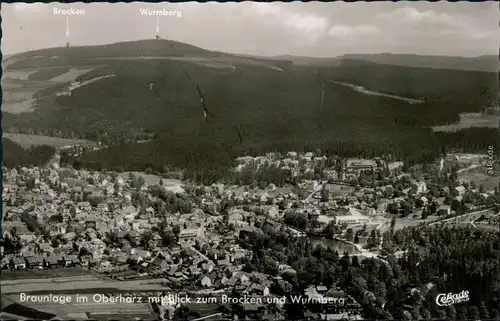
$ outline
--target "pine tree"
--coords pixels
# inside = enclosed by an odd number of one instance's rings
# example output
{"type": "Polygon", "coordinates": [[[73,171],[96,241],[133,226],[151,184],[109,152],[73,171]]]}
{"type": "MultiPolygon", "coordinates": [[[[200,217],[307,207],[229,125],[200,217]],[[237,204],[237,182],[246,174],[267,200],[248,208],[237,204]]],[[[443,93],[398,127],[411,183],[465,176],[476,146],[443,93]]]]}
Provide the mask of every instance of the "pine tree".
{"type": "Polygon", "coordinates": [[[486,320],[490,318],[490,317],[487,306],[486,305],[484,301],[481,301],[479,308],[479,314],[482,320],[486,320]]]}

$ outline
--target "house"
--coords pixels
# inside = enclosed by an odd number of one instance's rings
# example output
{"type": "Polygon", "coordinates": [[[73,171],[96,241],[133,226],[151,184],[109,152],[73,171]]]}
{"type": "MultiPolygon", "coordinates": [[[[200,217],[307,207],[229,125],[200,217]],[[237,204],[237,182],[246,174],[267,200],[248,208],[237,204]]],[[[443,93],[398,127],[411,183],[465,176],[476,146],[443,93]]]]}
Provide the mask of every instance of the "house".
{"type": "Polygon", "coordinates": [[[343,224],[363,224],[369,221],[369,219],[364,217],[350,215],[347,215],[343,216],[337,216],[336,219],[337,219],[336,224],[342,225],[343,224]]]}
{"type": "Polygon", "coordinates": [[[125,254],[121,254],[117,257],[116,258],[116,263],[120,265],[124,265],[127,264],[128,258],[125,254]]]}
{"type": "Polygon", "coordinates": [[[463,196],[465,194],[466,190],[467,189],[463,186],[457,186],[459,187],[455,187],[455,190],[458,194],[458,196],[463,196]]]}
{"type": "Polygon", "coordinates": [[[316,286],[316,289],[317,293],[322,294],[326,293],[328,290],[329,289],[325,286],[316,286]]]}
{"type": "Polygon", "coordinates": [[[80,262],[77,256],[75,255],[69,255],[64,258],[64,263],[66,267],[71,266],[73,266],[79,263],[80,262]]]}
{"type": "Polygon", "coordinates": [[[428,197],[423,196],[419,198],[418,198],[415,203],[420,207],[422,207],[428,204],[429,202],[427,198],[428,197]]]}
{"type": "Polygon", "coordinates": [[[203,227],[199,227],[201,228],[188,229],[182,230],[179,235],[179,243],[181,244],[185,244],[194,245],[197,239],[203,238],[204,234],[204,230],[203,227]]]}
{"type": "Polygon", "coordinates": [[[236,158],[236,161],[238,164],[245,165],[253,161],[254,159],[253,157],[249,156],[244,156],[236,158]]]}
{"type": "Polygon", "coordinates": [[[91,210],[91,206],[89,202],[79,202],[77,205],[78,209],[81,211],[89,211],[91,210]]]}
{"type": "Polygon", "coordinates": [[[136,255],[141,260],[145,260],[151,257],[151,252],[147,251],[148,250],[137,249],[133,249],[132,252],[132,254],[136,255]]]}
{"type": "Polygon", "coordinates": [[[118,240],[122,240],[128,235],[123,231],[121,230],[117,232],[116,235],[118,240]]]}
{"type": "Polygon", "coordinates": [[[130,231],[129,231],[127,235],[130,241],[136,243],[134,244],[138,244],[140,241],[141,237],[136,231],[132,230],[130,231]]]}
{"type": "Polygon", "coordinates": [[[93,256],[88,255],[88,256],[81,257],[80,262],[81,260],[81,265],[85,267],[89,267],[93,266],[96,262],[92,257],[93,256]]]}
{"type": "Polygon", "coordinates": [[[108,210],[108,205],[105,203],[101,203],[97,205],[97,211],[101,213],[107,212],[108,210]]]}
{"type": "Polygon", "coordinates": [[[376,162],[371,160],[359,159],[348,159],[346,163],[346,170],[349,172],[353,172],[372,171],[376,166],[376,162]]]}
{"type": "Polygon", "coordinates": [[[33,269],[38,269],[43,268],[43,257],[39,256],[35,256],[27,258],[28,266],[33,269]]]}
{"type": "Polygon", "coordinates": [[[232,277],[239,280],[242,283],[247,283],[251,280],[250,279],[244,272],[238,271],[232,273],[232,277]]]}
{"type": "Polygon", "coordinates": [[[164,260],[157,257],[151,262],[150,267],[151,270],[161,272],[165,271],[169,268],[169,264],[164,260]]]}
{"type": "Polygon", "coordinates": [[[44,259],[46,267],[55,267],[59,265],[61,260],[60,256],[56,255],[51,255],[53,256],[48,256],[48,257],[44,259]]]}
{"type": "Polygon", "coordinates": [[[269,296],[270,294],[269,288],[266,286],[265,286],[258,284],[254,284],[256,283],[252,284],[250,288],[248,289],[250,293],[254,293],[260,296],[269,296]]]}
{"type": "Polygon", "coordinates": [[[212,285],[211,279],[208,276],[204,276],[201,280],[201,285],[204,287],[211,287],[212,285]]]}
{"type": "Polygon", "coordinates": [[[427,190],[427,186],[425,182],[416,182],[412,184],[410,191],[411,194],[421,194],[426,192],[427,190]]]}
{"type": "Polygon", "coordinates": [[[403,162],[392,162],[387,164],[387,168],[388,168],[390,172],[393,172],[399,169],[403,168],[404,164],[403,162]]]}
{"type": "Polygon", "coordinates": [[[448,205],[440,205],[437,211],[438,215],[447,215],[451,214],[451,207],[448,205]]]}
{"type": "Polygon", "coordinates": [[[13,268],[19,270],[21,269],[25,269],[26,267],[26,263],[24,259],[20,257],[16,257],[12,258],[12,265],[15,267],[13,268]]]}
{"type": "Polygon", "coordinates": [[[6,257],[3,257],[0,262],[0,269],[7,269],[9,267],[10,259],[6,257]]]}

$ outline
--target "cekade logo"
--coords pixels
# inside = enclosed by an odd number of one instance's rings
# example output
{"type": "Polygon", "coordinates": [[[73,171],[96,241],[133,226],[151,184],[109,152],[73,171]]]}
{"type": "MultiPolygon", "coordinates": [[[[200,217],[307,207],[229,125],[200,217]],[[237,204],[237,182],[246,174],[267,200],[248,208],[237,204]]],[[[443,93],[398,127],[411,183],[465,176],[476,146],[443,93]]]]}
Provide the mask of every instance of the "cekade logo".
{"type": "Polygon", "coordinates": [[[457,294],[450,293],[446,294],[442,293],[436,296],[436,304],[439,306],[449,306],[457,303],[469,301],[469,291],[463,291],[457,294]]]}

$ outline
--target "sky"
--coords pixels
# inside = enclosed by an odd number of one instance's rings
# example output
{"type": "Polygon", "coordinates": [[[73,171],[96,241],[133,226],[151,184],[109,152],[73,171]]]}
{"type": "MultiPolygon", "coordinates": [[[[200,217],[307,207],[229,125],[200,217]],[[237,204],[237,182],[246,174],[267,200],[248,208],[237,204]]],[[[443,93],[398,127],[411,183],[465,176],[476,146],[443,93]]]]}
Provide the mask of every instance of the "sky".
{"type": "Polygon", "coordinates": [[[64,46],[69,41],[73,46],[106,44],[110,43],[155,38],[157,17],[141,15],[141,9],[165,10],[176,10],[181,12],[180,16],[158,17],[159,33],[162,38],[188,43],[209,50],[266,56],[285,55],[320,57],[331,57],[352,53],[395,53],[433,55],[476,56],[488,54],[498,54],[500,39],[499,25],[500,15],[499,4],[492,1],[480,3],[460,2],[370,2],[348,3],[344,2],[324,3],[315,2],[273,3],[182,3],[178,4],[162,3],[120,3],[26,4],[22,3],[2,4],[1,10],[3,35],[1,45],[3,55],[44,48],[64,46]],[[53,14],[54,7],[62,9],[84,9],[85,15],[68,17],[69,37],[65,36],[66,16],[53,14]]]}

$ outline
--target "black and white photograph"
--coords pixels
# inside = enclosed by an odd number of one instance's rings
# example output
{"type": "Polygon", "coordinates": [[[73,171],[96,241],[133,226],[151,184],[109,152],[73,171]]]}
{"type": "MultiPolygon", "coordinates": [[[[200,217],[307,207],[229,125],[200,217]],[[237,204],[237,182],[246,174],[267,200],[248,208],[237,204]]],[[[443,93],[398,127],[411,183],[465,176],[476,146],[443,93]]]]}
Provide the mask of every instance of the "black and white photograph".
{"type": "Polygon", "coordinates": [[[500,96],[499,82],[500,10],[498,2],[242,2],[110,3],[94,2],[1,3],[2,179],[0,266],[1,320],[188,320],[192,321],[241,320],[491,320],[500,321],[500,96]]]}

